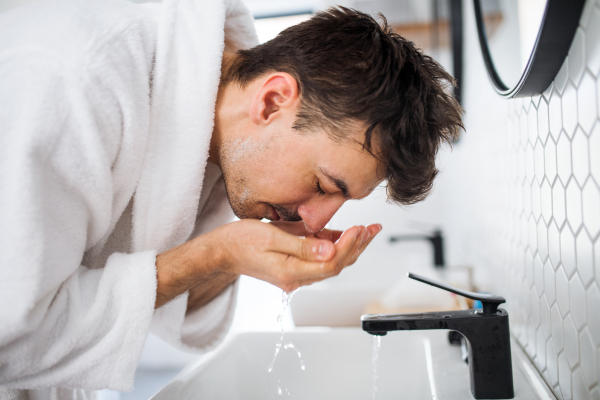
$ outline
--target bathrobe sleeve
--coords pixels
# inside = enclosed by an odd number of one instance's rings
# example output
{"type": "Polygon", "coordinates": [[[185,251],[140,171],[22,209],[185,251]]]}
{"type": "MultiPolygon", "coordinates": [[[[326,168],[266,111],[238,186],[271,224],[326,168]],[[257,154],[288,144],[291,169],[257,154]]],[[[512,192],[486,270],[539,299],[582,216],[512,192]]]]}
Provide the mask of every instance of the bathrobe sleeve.
{"type": "MultiPolygon", "coordinates": [[[[219,344],[228,332],[234,317],[239,281],[236,280],[208,303],[201,308],[187,312],[188,292],[162,307],[155,312],[151,327],[151,331],[162,339],[181,350],[189,352],[200,353],[207,352],[219,344]]],[[[213,186],[202,190],[210,190],[205,203],[201,205],[201,209],[196,221],[195,228],[189,239],[197,237],[233,220],[234,214],[228,202],[223,178],[219,177],[213,186]]]]}
{"type": "Polygon", "coordinates": [[[18,52],[0,52],[0,385],[9,388],[34,388],[55,387],[95,389],[106,388],[123,391],[132,390],[134,373],[153,314],[156,287],[155,252],[148,251],[131,254],[112,254],[103,268],[89,269],[81,265],[83,253],[106,235],[114,218],[113,203],[121,186],[113,171],[121,161],[124,144],[123,125],[127,115],[105,82],[65,67],[64,60],[38,50],[21,48],[18,52]]]}

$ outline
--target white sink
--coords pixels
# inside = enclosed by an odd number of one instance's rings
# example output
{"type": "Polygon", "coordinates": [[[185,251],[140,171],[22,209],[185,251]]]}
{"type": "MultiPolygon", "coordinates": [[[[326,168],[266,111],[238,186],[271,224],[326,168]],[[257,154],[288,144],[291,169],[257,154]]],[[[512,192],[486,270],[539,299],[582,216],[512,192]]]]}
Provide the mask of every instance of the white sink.
{"type": "MultiPolygon", "coordinates": [[[[151,400],[229,400],[276,399],[285,398],[305,400],[335,399],[354,400],[372,399],[374,337],[357,328],[298,328],[285,334],[283,344],[293,343],[295,348],[281,349],[272,371],[268,372],[280,334],[276,332],[251,332],[232,335],[217,348],[198,361],[189,365],[155,396],[151,400]],[[302,353],[300,359],[296,350],[302,353]]],[[[425,400],[471,400],[468,365],[461,360],[460,349],[447,343],[447,331],[405,331],[390,333],[382,338],[377,367],[377,399],[425,400]]],[[[513,341],[513,372],[516,400],[543,399],[554,399],[532,365],[513,341]]]]}
{"type": "MultiPolygon", "coordinates": [[[[374,337],[359,329],[349,328],[330,329],[299,329],[285,334],[283,344],[293,343],[294,347],[301,352],[301,359],[294,349],[281,349],[272,371],[268,372],[281,333],[265,332],[242,333],[232,336],[215,351],[195,364],[189,366],[161,391],[154,396],[152,400],[193,399],[275,399],[279,398],[306,399],[328,399],[363,400],[372,398],[373,352],[374,337]],[[300,369],[302,360],[306,370],[300,369]]],[[[433,335],[444,341],[445,332],[408,332],[404,334],[390,335],[382,338],[378,361],[377,398],[432,399],[428,376],[425,344],[433,335]]]]}

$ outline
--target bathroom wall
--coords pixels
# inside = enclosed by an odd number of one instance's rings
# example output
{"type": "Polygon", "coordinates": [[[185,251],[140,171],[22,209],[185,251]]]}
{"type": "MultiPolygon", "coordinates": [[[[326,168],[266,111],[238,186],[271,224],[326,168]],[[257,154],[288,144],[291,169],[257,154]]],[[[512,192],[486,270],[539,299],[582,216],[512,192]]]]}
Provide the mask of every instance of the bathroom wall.
{"type": "Polygon", "coordinates": [[[599,116],[600,72],[600,2],[588,0],[567,59],[552,85],[540,96],[507,100],[497,95],[488,80],[479,48],[471,1],[464,1],[466,30],[464,99],[466,132],[442,164],[443,171],[436,188],[436,195],[445,199],[442,221],[448,240],[448,258],[451,264],[470,264],[476,267],[476,280],[480,288],[506,296],[512,331],[559,399],[600,399],[600,125],[599,116]]]}

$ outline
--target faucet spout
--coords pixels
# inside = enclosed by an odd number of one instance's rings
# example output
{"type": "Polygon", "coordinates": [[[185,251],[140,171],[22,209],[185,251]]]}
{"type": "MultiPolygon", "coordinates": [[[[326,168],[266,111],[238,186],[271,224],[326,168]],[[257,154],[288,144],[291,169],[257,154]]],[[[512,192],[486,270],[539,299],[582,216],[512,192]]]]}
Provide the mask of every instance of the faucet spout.
{"type": "MultiPolygon", "coordinates": [[[[363,330],[374,335],[384,335],[391,331],[444,329],[459,332],[466,340],[471,383],[471,390],[475,399],[510,399],[514,398],[509,322],[508,314],[505,310],[497,308],[498,303],[503,303],[504,299],[498,296],[477,294],[463,291],[463,294],[473,297],[486,296],[481,300],[493,303],[495,307],[489,307],[483,310],[475,309],[440,312],[430,312],[410,314],[366,314],[361,317],[363,330]]],[[[410,273],[409,277],[457,293],[461,290],[410,273]]]]}
{"type": "Polygon", "coordinates": [[[471,390],[475,399],[514,399],[513,379],[508,314],[500,308],[494,316],[483,314],[471,309],[467,310],[410,314],[368,314],[361,317],[363,330],[374,335],[383,335],[390,331],[446,329],[456,331],[464,336],[467,344],[471,383],[471,390]]]}

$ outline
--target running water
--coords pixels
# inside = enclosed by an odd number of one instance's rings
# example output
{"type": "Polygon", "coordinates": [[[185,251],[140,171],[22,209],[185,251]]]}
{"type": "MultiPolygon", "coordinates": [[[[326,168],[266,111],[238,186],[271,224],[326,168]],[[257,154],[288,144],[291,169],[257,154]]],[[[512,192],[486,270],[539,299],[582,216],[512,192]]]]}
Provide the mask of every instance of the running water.
{"type": "Polygon", "coordinates": [[[373,350],[372,363],[373,367],[372,378],[372,400],[376,400],[377,394],[377,378],[378,380],[377,368],[378,358],[381,345],[381,336],[377,335],[374,335],[373,340],[373,350]]]}
{"type": "Polygon", "coordinates": [[[302,359],[302,355],[299,349],[295,347],[293,343],[289,342],[291,343],[286,344],[283,346],[284,350],[293,349],[296,353],[298,357],[300,362],[300,366],[301,370],[305,370],[305,366],[303,361],[302,359]]]}
{"type": "Polygon", "coordinates": [[[285,388],[282,390],[281,386],[281,382],[282,381],[278,380],[278,384],[277,393],[279,396],[283,396],[284,390],[287,395],[287,396],[291,396],[291,394],[287,388],[285,388]]]}
{"type": "MultiPolygon", "coordinates": [[[[302,359],[302,355],[298,348],[294,346],[294,344],[290,342],[290,343],[283,345],[284,333],[283,320],[288,307],[293,297],[297,290],[287,293],[286,291],[282,292],[282,310],[279,315],[277,319],[280,325],[281,331],[280,341],[276,344],[275,353],[272,361],[268,369],[268,373],[272,372],[275,362],[280,351],[283,346],[284,351],[285,350],[291,349],[295,351],[298,357],[300,362],[300,366],[301,370],[305,370],[305,366],[302,359]]],[[[291,394],[287,388],[282,389],[280,380],[278,380],[277,393],[279,396],[283,396],[284,392],[289,396],[291,396],[291,394]]]]}
{"type": "MultiPolygon", "coordinates": [[[[272,361],[267,371],[270,372],[273,370],[274,364],[281,349],[283,342],[284,335],[283,320],[287,309],[294,295],[298,289],[288,293],[284,291],[282,293],[282,310],[278,316],[277,320],[280,325],[281,330],[281,334],[280,339],[276,346],[274,356],[272,361]]],[[[301,358],[301,354],[291,343],[284,346],[284,349],[292,348],[296,351],[300,359],[301,365],[301,369],[305,370],[304,364],[301,358]]]]}

